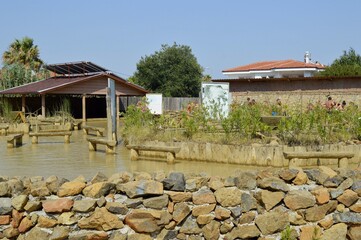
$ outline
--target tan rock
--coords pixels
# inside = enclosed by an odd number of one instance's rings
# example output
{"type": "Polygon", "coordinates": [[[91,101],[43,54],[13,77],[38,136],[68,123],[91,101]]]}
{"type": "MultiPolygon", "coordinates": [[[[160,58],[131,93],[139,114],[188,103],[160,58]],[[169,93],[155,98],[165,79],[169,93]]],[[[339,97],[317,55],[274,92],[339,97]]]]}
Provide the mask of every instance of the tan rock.
{"type": "Polygon", "coordinates": [[[341,212],[345,212],[346,208],[345,209],[345,205],[341,204],[338,204],[336,208],[337,211],[343,213],[341,212]]]}
{"type": "Polygon", "coordinates": [[[203,215],[199,215],[197,218],[197,223],[201,225],[204,225],[209,223],[215,218],[214,214],[205,214],[203,215]]]}
{"type": "Polygon", "coordinates": [[[294,212],[290,212],[289,215],[289,220],[292,225],[302,225],[306,224],[306,222],[303,217],[302,214],[299,213],[295,211],[294,212]]]}
{"type": "MultiPolygon", "coordinates": [[[[102,231],[85,231],[87,232],[83,232],[73,235],[72,234],[69,238],[69,240],[105,240],[109,239],[108,235],[106,232],[102,231]]],[[[117,238],[114,239],[118,240],[117,238]]]]}
{"type": "Polygon", "coordinates": [[[24,212],[20,212],[15,209],[12,210],[12,215],[11,226],[15,228],[17,228],[19,225],[24,215],[24,212]]]}
{"type": "Polygon", "coordinates": [[[114,229],[119,229],[123,227],[124,225],[122,221],[115,215],[111,213],[109,213],[104,207],[102,208],[96,208],[93,214],[88,217],[84,218],[79,221],[78,222],[78,226],[83,229],[95,229],[101,231],[106,231],[114,229]]]}
{"type": "Polygon", "coordinates": [[[132,233],[134,234],[131,234],[127,236],[127,240],[150,240],[154,239],[150,236],[146,234],[132,233]]]}
{"type": "Polygon", "coordinates": [[[181,192],[169,191],[165,191],[165,194],[169,195],[170,199],[175,203],[182,202],[186,202],[191,200],[192,198],[192,193],[190,192],[181,192]]]}
{"type": "Polygon", "coordinates": [[[9,238],[7,239],[12,239],[20,234],[17,228],[9,227],[10,228],[6,228],[3,232],[4,237],[9,238]]]}
{"type": "Polygon", "coordinates": [[[49,240],[50,234],[47,232],[37,227],[34,227],[34,228],[30,230],[26,236],[26,239],[43,240],[49,240]]]}
{"type": "Polygon", "coordinates": [[[218,177],[211,177],[208,183],[208,186],[211,190],[216,191],[216,190],[225,186],[223,181],[222,178],[218,177]]]}
{"type": "Polygon", "coordinates": [[[79,218],[74,216],[74,212],[65,212],[61,214],[58,218],[58,224],[65,225],[72,225],[78,222],[79,218]]]}
{"type": "Polygon", "coordinates": [[[249,212],[247,212],[242,214],[239,218],[239,219],[238,223],[241,224],[248,224],[254,221],[255,217],[256,217],[256,213],[253,211],[249,212]]]}
{"type": "Polygon", "coordinates": [[[208,189],[201,188],[201,189],[196,192],[195,191],[192,195],[192,200],[194,204],[198,205],[207,204],[211,204],[216,203],[216,200],[214,195],[212,191],[208,189]]]}
{"type": "Polygon", "coordinates": [[[97,172],[95,176],[92,178],[90,182],[91,182],[91,184],[97,183],[100,182],[104,182],[108,181],[108,180],[107,176],[103,173],[101,172],[97,172]]]}
{"type": "Polygon", "coordinates": [[[200,215],[208,214],[209,213],[214,210],[214,209],[216,205],[217,204],[208,204],[206,205],[202,205],[194,206],[192,210],[192,215],[196,217],[200,215]]]}
{"type": "Polygon", "coordinates": [[[10,224],[10,215],[1,215],[0,218],[0,225],[6,225],[10,224]]]}
{"type": "Polygon", "coordinates": [[[67,227],[63,226],[58,226],[54,228],[52,233],[50,237],[50,240],[64,240],[68,239],[70,231],[71,230],[67,227]]]}
{"type": "Polygon", "coordinates": [[[78,200],[74,201],[73,208],[72,210],[76,212],[80,212],[85,213],[92,211],[95,209],[96,203],[97,201],[93,199],[86,199],[84,200],[78,200]]]}
{"type": "Polygon", "coordinates": [[[61,197],[72,196],[80,194],[82,191],[86,186],[87,185],[83,182],[77,181],[73,181],[69,182],[66,182],[60,186],[59,190],[58,191],[58,196],[61,197]]]}
{"type": "Polygon", "coordinates": [[[211,222],[205,225],[202,229],[203,235],[206,240],[214,240],[219,239],[220,235],[220,223],[217,221],[211,221],[211,222]]]}
{"type": "Polygon", "coordinates": [[[141,180],[139,181],[133,181],[129,182],[119,185],[117,185],[117,189],[121,191],[126,193],[126,195],[130,198],[135,198],[150,195],[163,195],[163,183],[152,180],[141,180]]]}
{"type": "Polygon", "coordinates": [[[335,210],[337,206],[337,201],[331,201],[326,204],[325,204],[318,206],[317,205],[310,208],[306,209],[305,214],[305,220],[308,221],[315,222],[320,220],[324,218],[326,214],[335,210]]]}
{"type": "Polygon", "coordinates": [[[215,218],[220,220],[224,220],[230,218],[231,214],[231,211],[225,208],[218,206],[217,206],[215,210],[215,218]]]}
{"type": "Polygon", "coordinates": [[[24,206],[24,210],[28,212],[31,212],[39,210],[42,208],[42,203],[40,201],[36,200],[32,201],[28,201],[26,205],[24,206]]]}
{"type": "Polygon", "coordinates": [[[85,197],[95,198],[99,198],[108,194],[112,188],[113,189],[115,186],[115,184],[107,182],[98,182],[84,188],[83,191],[82,191],[85,197]]]}
{"type": "Polygon", "coordinates": [[[236,187],[225,187],[217,190],[216,190],[214,194],[218,203],[222,206],[225,207],[235,206],[241,204],[242,201],[241,198],[242,193],[241,190],[236,187]]]}
{"type": "Polygon", "coordinates": [[[162,209],[168,206],[168,204],[169,200],[168,195],[164,194],[164,195],[154,197],[145,199],[143,201],[143,205],[147,208],[158,209],[162,209]]]}
{"type": "Polygon", "coordinates": [[[310,207],[314,205],[315,203],[315,198],[309,191],[303,190],[295,190],[287,193],[284,199],[285,205],[289,208],[293,210],[302,209],[310,207]]]}
{"type": "Polygon", "coordinates": [[[256,217],[255,222],[258,227],[264,235],[269,235],[276,232],[281,231],[289,224],[288,214],[286,212],[270,211],[272,212],[267,212],[256,217]]]}
{"type": "Polygon", "coordinates": [[[59,198],[61,199],[51,200],[45,200],[42,205],[43,205],[43,210],[48,213],[60,213],[68,211],[70,211],[72,207],[74,202],[72,199],[66,198],[59,198]]]}
{"type": "Polygon", "coordinates": [[[337,200],[343,204],[348,207],[350,206],[358,200],[358,194],[353,191],[349,189],[346,189],[343,194],[338,197],[337,196],[337,200]]]}
{"type": "Polygon", "coordinates": [[[326,174],[327,175],[331,178],[335,177],[336,175],[337,177],[337,173],[333,170],[330,168],[326,166],[319,166],[320,171],[326,174]]]}
{"type": "Polygon", "coordinates": [[[325,218],[319,221],[318,224],[319,225],[323,228],[326,229],[330,228],[334,223],[333,218],[331,217],[325,217],[325,218]]]}
{"type": "Polygon", "coordinates": [[[55,219],[43,216],[39,216],[38,220],[37,227],[44,228],[52,228],[56,226],[57,224],[57,220],[55,219]]]}
{"type": "Polygon", "coordinates": [[[285,195],[283,192],[273,192],[266,190],[262,190],[261,193],[261,200],[264,205],[266,210],[268,211],[270,210],[280,202],[282,201],[285,195]]]}
{"type": "Polygon", "coordinates": [[[324,240],[342,240],[346,239],[347,229],[347,225],[344,223],[340,223],[333,225],[333,226],[326,230],[324,232],[321,239],[324,240]]]}
{"type": "Polygon", "coordinates": [[[228,239],[250,239],[257,238],[261,233],[257,227],[257,226],[253,224],[251,225],[243,225],[235,227],[230,233],[226,234],[225,238],[228,239]]]}
{"type": "Polygon", "coordinates": [[[312,191],[312,195],[313,193],[316,199],[316,202],[319,204],[323,204],[327,203],[330,199],[330,195],[328,189],[323,187],[319,187],[321,188],[317,188],[312,191]]]}
{"type": "Polygon", "coordinates": [[[24,210],[24,207],[28,201],[28,196],[26,195],[19,195],[15,197],[12,200],[12,205],[16,210],[20,211],[24,210]]]}
{"type": "Polygon", "coordinates": [[[295,178],[292,182],[296,185],[302,185],[307,183],[308,179],[308,178],[307,174],[300,169],[300,170],[297,174],[295,178]]]}
{"type": "Polygon", "coordinates": [[[321,231],[321,230],[318,226],[314,226],[311,225],[307,226],[303,226],[300,228],[301,232],[300,235],[299,240],[307,240],[320,239],[321,231]]]}
{"type": "Polygon", "coordinates": [[[350,240],[360,240],[361,238],[361,225],[355,226],[350,226],[348,232],[348,234],[347,234],[350,240]]]}
{"type": "Polygon", "coordinates": [[[141,210],[135,209],[136,210],[132,210],[129,214],[128,213],[125,219],[125,223],[131,228],[138,233],[152,233],[157,231],[160,229],[157,224],[156,220],[151,213],[145,210],[141,210]]]}
{"type": "Polygon", "coordinates": [[[46,183],[45,181],[39,181],[31,183],[30,187],[31,195],[35,197],[40,197],[49,196],[51,193],[49,189],[47,188],[46,183]]]}
{"type": "Polygon", "coordinates": [[[361,213],[361,202],[359,203],[357,203],[351,206],[350,205],[350,210],[354,212],[361,213]]]}
{"type": "Polygon", "coordinates": [[[24,233],[28,231],[31,228],[36,225],[37,221],[37,217],[34,215],[36,214],[32,215],[35,217],[30,217],[28,214],[28,216],[23,218],[21,221],[19,226],[18,229],[20,233],[24,233]]]}
{"type": "Polygon", "coordinates": [[[183,202],[179,203],[176,203],[174,207],[173,218],[177,223],[178,223],[185,219],[191,211],[190,207],[187,204],[183,202]]]}

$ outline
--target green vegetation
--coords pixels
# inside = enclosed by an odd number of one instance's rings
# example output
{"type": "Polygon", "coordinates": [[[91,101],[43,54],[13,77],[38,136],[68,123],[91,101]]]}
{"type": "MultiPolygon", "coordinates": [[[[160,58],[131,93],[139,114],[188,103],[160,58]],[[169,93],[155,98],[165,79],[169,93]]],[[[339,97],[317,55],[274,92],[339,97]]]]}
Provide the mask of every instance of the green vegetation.
{"type": "Polygon", "coordinates": [[[176,140],[233,144],[268,143],[273,140],[277,140],[280,144],[295,145],[319,145],[351,140],[361,140],[361,113],[356,105],[351,104],[344,110],[340,111],[336,109],[329,111],[322,106],[315,105],[312,110],[305,110],[300,107],[294,107],[282,106],[287,109],[287,116],[279,116],[280,122],[275,125],[263,120],[262,116],[270,116],[275,106],[262,104],[250,105],[233,105],[229,114],[227,117],[213,118],[209,114],[209,110],[196,104],[191,104],[184,110],[178,113],[167,113],[160,116],[153,116],[146,107],[146,103],[142,102],[135,106],[129,107],[124,119],[123,136],[126,141],[139,141],[150,140],[171,141],[176,140]]]}
{"type": "Polygon", "coordinates": [[[297,237],[293,236],[293,231],[289,225],[281,232],[281,240],[296,240],[296,238],[297,237]]]}
{"type": "Polygon", "coordinates": [[[320,72],[319,75],[322,76],[360,76],[361,74],[361,56],[355,52],[354,48],[350,48],[349,51],[344,51],[343,55],[336,59],[334,61],[329,67],[326,67],[325,71],[320,72]]]}
{"type": "Polygon", "coordinates": [[[161,51],[156,51],[153,55],[142,57],[138,63],[136,72],[129,80],[142,86],[148,90],[155,92],[161,93],[166,97],[189,97],[198,96],[199,94],[202,77],[203,68],[198,63],[189,46],[181,45],[175,43],[171,46],[167,45],[162,45],[161,51]]]}

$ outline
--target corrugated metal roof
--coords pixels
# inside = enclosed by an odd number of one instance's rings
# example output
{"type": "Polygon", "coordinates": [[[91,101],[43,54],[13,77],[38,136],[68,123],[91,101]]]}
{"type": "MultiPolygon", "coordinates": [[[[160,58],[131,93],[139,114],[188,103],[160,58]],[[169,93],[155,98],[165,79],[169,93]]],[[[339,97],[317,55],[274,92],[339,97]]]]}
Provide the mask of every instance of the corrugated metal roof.
{"type": "Polygon", "coordinates": [[[73,62],[56,64],[46,65],[45,68],[57,74],[64,75],[85,75],[94,74],[102,72],[105,72],[109,71],[109,70],[102,67],[91,62],[84,61],[81,61],[77,62],[73,62]]]}

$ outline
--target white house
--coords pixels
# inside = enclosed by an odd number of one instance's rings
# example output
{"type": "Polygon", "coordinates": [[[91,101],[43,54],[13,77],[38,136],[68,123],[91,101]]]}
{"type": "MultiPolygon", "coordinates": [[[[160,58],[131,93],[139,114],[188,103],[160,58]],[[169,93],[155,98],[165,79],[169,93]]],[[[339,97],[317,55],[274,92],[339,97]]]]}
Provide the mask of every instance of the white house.
{"type": "Polygon", "coordinates": [[[285,78],[306,77],[310,77],[314,76],[318,72],[324,70],[325,66],[319,63],[315,63],[311,62],[310,55],[307,51],[304,58],[304,62],[295,60],[290,60],[268,61],[258,62],[246,65],[228,69],[222,71],[222,73],[228,77],[233,79],[246,78],[257,78],[255,79],[264,78],[285,78]]]}

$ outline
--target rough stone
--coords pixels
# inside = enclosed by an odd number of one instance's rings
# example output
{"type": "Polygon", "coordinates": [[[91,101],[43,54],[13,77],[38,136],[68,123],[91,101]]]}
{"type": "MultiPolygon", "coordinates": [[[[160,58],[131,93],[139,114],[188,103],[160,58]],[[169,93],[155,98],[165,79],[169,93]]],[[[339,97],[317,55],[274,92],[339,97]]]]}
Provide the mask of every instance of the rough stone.
{"type": "Polygon", "coordinates": [[[30,216],[28,214],[28,216],[23,218],[20,223],[18,229],[20,233],[24,233],[28,231],[31,228],[36,225],[38,217],[35,213],[34,215],[30,216]]]}
{"type": "Polygon", "coordinates": [[[8,184],[7,182],[0,182],[0,197],[8,196],[9,195],[9,191],[8,184]]]}
{"type": "Polygon", "coordinates": [[[81,232],[77,234],[69,236],[69,240],[106,240],[108,239],[108,235],[106,232],[102,231],[88,231],[84,232],[81,232]]]}
{"type": "Polygon", "coordinates": [[[7,181],[8,186],[9,194],[16,195],[23,194],[24,190],[24,186],[23,181],[22,181],[19,179],[11,179],[7,181]]]}
{"type": "Polygon", "coordinates": [[[206,240],[214,240],[219,239],[220,235],[220,223],[216,221],[211,221],[211,222],[205,225],[202,229],[203,235],[206,240]]]}
{"type": "Polygon", "coordinates": [[[301,214],[297,212],[290,212],[289,215],[289,220],[292,225],[302,225],[306,224],[306,222],[303,217],[302,214],[301,214]]]}
{"type": "Polygon", "coordinates": [[[116,231],[115,231],[109,236],[109,240],[127,240],[127,235],[116,231]]]}
{"type": "Polygon", "coordinates": [[[166,207],[167,207],[169,200],[168,195],[163,194],[165,195],[150,198],[146,199],[143,200],[143,205],[148,208],[157,209],[162,209],[166,207]]]}
{"type": "Polygon", "coordinates": [[[227,239],[247,239],[259,237],[261,233],[257,227],[256,225],[252,224],[250,225],[244,225],[238,226],[232,229],[233,230],[224,237],[227,239]]]}
{"type": "Polygon", "coordinates": [[[256,218],[256,213],[253,211],[245,213],[244,213],[239,217],[238,224],[250,224],[253,220],[254,222],[255,216],[256,218]]]}
{"type": "Polygon", "coordinates": [[[257,207],[257,201],[254,197],[247,193],[242,193],[241,196],[241,211],[243,212],[247,212],[253,209],[256,209],[257,207]]]}
{"type": "Polygon", "coordinates": [[[5,215],[11,213],[12,209],[12,203],[11,198],[0,198],[0,215],[5,215]]]}
{"type": "Polygon", "coordinates": [[[354,212],[361,213],[361,202],[357,202],[359,203],[356,203],[349,207],[350,210],[354,212]]]}
{"type": "Polygon", "coordinates": [[[346,223],[357,224],[361,224],[361,214],[352,212],[346,212],[342,213],[336,213],[333,215],[333,219],[335,223],[346,223]]]}
{"type": "Polygon", "coordinates": [[[233,218],[237,218],[241,215],[242,211],[242,208],[240,206],[236,206],[234,207],[228,207],[228,208],[231,212],[231,214],[233,218]]]}
{"type": "Polygon", "coordinates": [[[50,236],[49,240],[64,240],[68,239],[70,231],[68,227],[62,226],[56,226],[50,236]]]}
{"type": "Polygon", "coordinates": [[[261,193],[261,200],[267,211],[271,210],[272,208],[282,201],[285,195],[283,192],[273,192],[266,190],[262,190],[261,193]]]}
{"type": "Polygon", "coordinates": [[[72,225],[78,222],[79,218],[79,217],[74,216],[75,213],[73,212],[65,212],[61,214],[58,218],[58,224],[65,225],[72,225]]]}
{"type": "Polygon", "coordinates": [[[335,210],[337,206],[337,201],[331,201],[326,204],[320,205],[321,206],[316,205],[305,210],[305,218],[307,221],[314,222],[318,221],[324,218],[326,214],[335,210]]]}
{"type": "Polygon", "coordinates": [[[128,182],[132,179],[132,174],[128,172],[125,171],[123,172],[116,173],[109,177],[108,182],[110,182],[116,184],[120,184],[128,182]]]}
{"type": "Polygon", "coordinates": [[[31,183],[30,188],[31,195],[35,197],[40,197],[49,196],[51,193],[49,189],[47,188],[46,183],[45,181],[38,181],[31,183]]]}
{"type": "Polygon", "coordinates": [[[19,195],[15,197],[12,200],[12,205],[16,210],[21,211],[25,208],[24,207],[26,204],[28,200],[28,196],[26,195],[19,195]]]}
{"type": "Polygon", "coordinates": [[[131,234],[127,236],[127,240],[153,240],[153,238],[147,234],[144,234],[135,233],[131,234]]]}
{"type": "Polygon", "coordinates": [[[163,184],[159,182],[157,182],[153,180],[139,180],[141,181],[136,181],[128,182],[124,184],[121,185],[123,186],[116,185],[120,187],[119,191],[125,192],[128,197],[133,198],[134,198],[151,195],[162,195],[163,193],[163,184]]]}
{"type": "Polygon", "coordinates": [[[70,211],[72,207],[74,202],[72,199],[66,198],[59,198],[61,199],[51,200],[46,200],[42,203],[44,211],[47,213],[60,213],[68,211],[70,211]]]}
{"type": "Polygon", "coordinates": [[[157,237],[157,240],[167,240],[176,239],[176,238],[178,231],[174,230],[162,229],[162,230],[157,237]]]}
{"type": "Polygon", "coordinates": [[[306,173],[302,171],[304,170],[300,169],[295,178],[292,182],[293,184],[298,185],[302,185],[307,183],[308,179],[308,177],[306,173]]]}
{"type": "Polygon", "coordinates": [[[337,176],[337,174],[334,170],[329,167],[325,166],[319,166],[319,170],[323,173],[326,173],[324,174],[328,175],[328,177],[332,178],[336,176],[337,176]]]}
{"type": "Polygon", "coordinates": [[[207,214],[203,215],[199,215],[196,220],[199,225],[204,225],[209,223],[215,218],[214,214],[207,214]]]}
{"type": "Polygon", "coordinates": [[[358,200],[358,198],[359,198],[357,193],[349,189],[346,189],[343,194],[338,197],[337,196],[337,200],[343,204],[348,207],[350,206],[358,200]]]}
{"type": "Polygon", "coordinates": [[[40,201],[36,200],[32,201],[28,201],[26,205],[24,206],[24,210],[28,212],[31,212],[39,210],[42,208],[42,203],[40,201]]]}
{"type": "Polygon", "coordinates": [[[84,200],[78,200],[74,201],[73,208],[72,210],[76,212],[86,213],[91,211],[95,209],[96,201],[96,200],[91,199],[88,199],[84,200]]]}
{"type": "Polygon", "coordinates": [[[320,239],[321,235],[321,229],[317,226],[307,225],[309,226],[302,226],[300,229],[301,233],[300,234],[299,240],[307,240],[320,239]]]}
{"type": "Polygon", "coordinates": [[[312,169],[308,170],[304,170],[304,171],[307,175],[310,180],[314,181],[318,184],[322,185],[326,180],[326,179],[330,177],[326,174],[322,172],[318,169],[312,169]]]}
{"type": "Polygon", "coordinates": [[[192,200],[194,204],[198,205],[207,204],[211,204],[216,203],[216,200],[214,195],[212,191],[208,189],[204,188],[202,188],[196,192],[195,191],[192,195],[192,200]]]}
{"type": "Polygon", "coordinates": [[[279,177],[288,182],[289,181],[291,181],[296,178],[297,174],[298,174],[299,170],[295,169],[284,169],[279,172],[279,177]]]}
{"type": "Polygon", "coordinates": [[[127,214],[128,210],[127,206],[125,204],[118,202],[107,202],[105,206],[106,209],[110,212],[116,214],[120,214],[124,215],[127,214]]]}
{"type": "Polygon", "coordinates": [[[208,214],[208,213],[212,212],[215,208],[216,204],[205,204],[207,205],[202,205],[194,206],[192,210],[192,215],[196,217],[200,215],[208,214]]]}
{"type": "Polygon", "coordinates": [[[267,235],[280,231],[282,231],[289,223],[288,214],[285,212],[272,211],[274,212],[267,212],[256,217],[255,222],[258,227],[262,233],[262,234],[267,235]]]}
{"type": "Polygon", "coordinates": [[[143,200],[143,198],[139,197],[140,198],[129,199],[131,198],[126,199],[124,203],[129,208],[136,208],[140,205],[142,204],[143,200]]]}
{"type": "Polygon", "coordinates": [[[192,192],[196,191],[205,186],[207,186],[209,177],[191,177],[193,178],[186,179],[186,190],[192,192]]]}
{"type": "Polygon", "coordinates": [[[327,229],[329,228],[334,224],[333,219],[331,216],[326,216],[326,217],[318,222],[318,223],[322,228],[327,229]]]}
{"type": "Polygon", "coordinates": [[[360,240],[361,238],[361,225],[357,225],[359,226],[351,226],[348,231],[347,236],[348,236],[350,240],[360,240]]]}
{"type": "Polygon", "coordinates": [[[215,218],[220,220],[224,220],[230,218],[231,214],[231,211],[225,208],[218,206],[217,206],[214,212],[215,212],[215,218]]]}
{"type": "Polygon", "coordinates": [[[160,229],[158,225],[157,224],[156,220],[150,212],[145,210],[139,210],[135,209],[137,210],[133,210],[126,216],[125,221],[125,223],[135,231],[138,233],[152,233],[157,231],[160,229]]]}
{"type": "Polygon", "coordinates": [[[124,225],[122,221],[115,215],[111,213],[109,213],[104,207],[102,208],[96,208],[94,212],[88,217],[82,219],[78,222],[78,226],[83,229],[95,229],[101,231],[106,231],[114,229],[119,229],[123,227],[124,225]]]}
{"type": "Polygon", "coordinates": [[[202,232],[202,230],[198,225],[195,219],[191,216],[189,216],[182,225],[180,229],[179,230],[180,233],[191,234],[198,234],[202,232]]]}
{"type": "Polygon", "coordinates": [[[294,190],[289,192],[288,192],[284,198],[285,205],[289,208],[293,210],[303,209],[306,208],[310,207],[314,205],[316,201],[315,202],[315,198],[309,191],[303,190],[294,190]]]}
{"type": "Polygon", "coordinates": [[[323,186],[329,188],[337,188],[344,180],[344,178],[340,176],[336,176],[334,177],[330,177],[324,181],[323,186]]]}
{"type": "Polygon", "coordinates": [[[170,199],[175,203],[180,202],[186,202],[191,200],[192,198],[192,193],[188,192],[181,192],[169,191],[165,191],[166,194],[169,195],[170,199]]]}
{"type": "Polygon", "coordinates": [[[323,232],[322,239],[325,240],[341,240],[346,239],[347,229],[347,225],[343,223],[339,223],[334,225],[328,229],[323,232]]]}
{"type": "Polygon", "coordinates": [[[184,174],[180,172],[171,172],[167,178],[166,178],[162,181],[164,188],[164,189],[168,190],[177,191],[184,191],[185,189],[186,182],[185,179],[184,174]]]}
{"type": "Polygon", "coordinates": [[[11,226],[15,228],[19,228],[18,227],[24,215],[24,212],[20,212],[15,209],[12,210],[12,215],[11,226]]]}
{"type": "Polygon", "coordinates": [[[237,172],[237,176],[234,179],[235,186],[240,189],[251,190],[255,189],[257,185],[256,178],[256,174],[253,172],[249,172],[243,171],[241,172],[237,172]]]}
{"type": "Polygon", "coordinates": [[[185,203],[183,202],[179,203],[176,203],[174,206],[173,219],[178,223],[182,221],[188,216],[191,211],[190,207],[185,203]]]}
{"type": "Polygon", "coordinates": [[[69,181],[63,178],[59,179],[58,177],[53,175],[53,176],[48,177],[45,181],[47,187],[52,194],[57,194],[58,191],[60,186],[64,183],[69,181]]]}
{"type": "Polygon", "coordinates": [[[56,219],[51,218],[44,216],[39,216],[37,224],[37,227],[44,228],[52,228],[58,224],[56,223],[58,223],[56,219]]]}
{"type": "Polygon", "coordinates": [[[316,202],[319,204],[324,204],[330,201],[330,195],[328,189],[323,187],[320,187],[315,189],[312,191],[312,195],[313,193],[316,199],[316,202]]]}
{"type": "Polygon", "coordinates": [[[70,196],[74,196],[80,194],[86,186],[87,185],[83,182],[77,181],[72,181],[70,182],[66,182],[61,185],[58,191],[58,196],[61,197],[70,196]]]}
{"type": "Polygon", "coordinates": [[[107,176],[103,173],[101,172],[97,172],[95,176],[92,178],[90,182],[91,182],[91,184],[102,182],[104,182],[108,181],[108,180],[107,176]]]}
{"type": "Polygon", "coordinates": [[[17,228],[9,227],[10,228],[6,228],[3,232],[3,236],[8,239],[12,239],[20,234],[17,228]]]}
{"type": "Polygon", "coordinates": [[[224,181],[219,177],[211,177],[208,183],[208,187],[213,191],[217,191],[216,190],[225,186],[224,183],[224,181]]]}
{"type": "Polygon", "coordinates": [[[10,224],[10,215],[1,215],[0,218],[0,225],[6,225],[10,224]]]}
{"type": "Polygon", "coordinates": [[[352,185],[351,189],[359,195],[357,196],[360,196],[361,198],[361,180],[356,180],[358,181],[355,181],[352,185]]]}
{"type": "Polygon", "coordinates": [[[281,179],[273,177],[269,177],[271,178],[267,178],[261,179],[257,181],[257,185],[262,188],[265,189],[273,191],[279,191],[288,192],[290,189],[288,185],[281,179]]]}
{"type": "Polygon", "coordinates": [[[99,198],[108,194],[115,186],[115,184],[108,182],[98,182],[84,188],[83,191],[82,191],[85,197],[98,198],[99,198]]]}
{"type": "Polygon", "coordinates": [[[218,203],[222,206],[224,207],[228,207],[235,206],[241,204],[242,201],[241,196],[242,194],[241,190],[236,187],[224,187],[226,188],[221,188],[215,191],[214,194],[218,203]]]}

